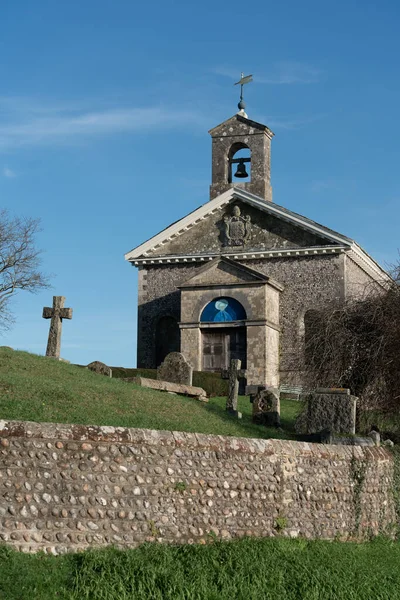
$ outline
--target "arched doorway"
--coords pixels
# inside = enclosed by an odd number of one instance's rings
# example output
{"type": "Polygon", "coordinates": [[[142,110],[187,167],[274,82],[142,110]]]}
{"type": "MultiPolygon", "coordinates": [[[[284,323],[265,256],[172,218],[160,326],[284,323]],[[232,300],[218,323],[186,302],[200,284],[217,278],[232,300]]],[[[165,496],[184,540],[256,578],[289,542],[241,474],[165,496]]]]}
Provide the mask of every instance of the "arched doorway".
{"type": "Polygon", "coordinates": [[[177,319],[171,316],[163,316],[158,321],[156,327],[156,366],[159,366],[170,352],[180,352],[180,331],[177,319]]]}
{"type": "Polygon", "coordinates": [[[217,372],[229,368],[230,360],[235,358],[242,360],[242,368],[246,368],[247,351],[246,328],[245,323],[247,316],[244,308],[235,298],[221,297],[213,300],[206,305],[201,314],[200,318],[202,338],[202,370],[217,372]]]}

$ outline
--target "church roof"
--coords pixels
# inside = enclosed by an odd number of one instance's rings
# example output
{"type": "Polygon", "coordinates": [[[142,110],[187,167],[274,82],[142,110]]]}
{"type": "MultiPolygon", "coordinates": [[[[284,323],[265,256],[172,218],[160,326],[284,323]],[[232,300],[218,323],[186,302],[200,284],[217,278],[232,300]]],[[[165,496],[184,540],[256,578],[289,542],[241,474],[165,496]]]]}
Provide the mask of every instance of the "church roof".
{"type": "MultiPolygon", "coordinates": [[[[273,202],[269,202],[247,191],[237,187],[233,187],[202,205],[181,219],[173,223],[151,238],[124,255],[125,259],[135,264],[144,262],[149,252],[187,232],[198,223],[224,206],[235,200],[238,200],[317,235],[325,239],[327,245],[321,248],[321,252],[326,252],[329,245],[335,253],[336,250],[349,251],[352,258],[363,267],[367,266],[371,276],[374,272],[376,276],[387,280],[388,276],[382,267],[371,257],[352,239],[310,219],[273,202]]],[[[297,250],[297,254],[302,253],[309,254],[306,248],[301,252],[297,250]]],[[[313,248],[311,252],[317,253],[317,249],[313,248]]],[[[266,251],[266,255],[273,254],[269,251],[266,251]]],[[[238,249],[235,254],[241,254],[238,249]]],[[[290,255],[289,251],[284,254],[290,255]]]]}
{"type": "Polygon", "coordinates": [[[248,118],[244,117],[239,114],[236,114],[231,117],[218,125],[211,129],[207,132],[212,136],[218,135],[219,131],[225,127],[229,122],[233,122],[238,121],[243,123],[248,126],[263,132],[267,134],[271,139],[275,134],[265,125],[252,120],[248,118]]]}

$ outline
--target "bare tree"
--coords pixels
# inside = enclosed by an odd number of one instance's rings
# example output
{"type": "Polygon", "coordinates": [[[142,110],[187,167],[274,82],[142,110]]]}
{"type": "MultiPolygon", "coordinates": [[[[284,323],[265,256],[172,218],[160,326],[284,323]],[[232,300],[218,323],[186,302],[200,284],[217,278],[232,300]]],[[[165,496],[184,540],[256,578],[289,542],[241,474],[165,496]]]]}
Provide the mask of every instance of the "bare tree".
{"type": "Polygon", "coordinates": [[[7,210],[0,210],[0,329],[9,329],[14,321],[12,313],[9,307],[11,297],[20,290],[24,290],[35,293],[44,288],[50,288],[48,278],[39,269],[41,261],[40,256],[41,252],[35,247],[35,237],[39,230],[39,219],[11,217],[7,210]]]}
{"type": "Polygon", "coordinates": [[[307,387],[347,387],[360,398],[360,408],[378,407],[389,411],[397,410],[400,406],[400,264],[394,268],[391,281],[377,293],[377,287],[372,287],[367,291],[362,299],[350,299],[340,304],[333,304],[315,313],[307,325],[305,336],[305,347],[303,369],[304,377],[307,387]]]}

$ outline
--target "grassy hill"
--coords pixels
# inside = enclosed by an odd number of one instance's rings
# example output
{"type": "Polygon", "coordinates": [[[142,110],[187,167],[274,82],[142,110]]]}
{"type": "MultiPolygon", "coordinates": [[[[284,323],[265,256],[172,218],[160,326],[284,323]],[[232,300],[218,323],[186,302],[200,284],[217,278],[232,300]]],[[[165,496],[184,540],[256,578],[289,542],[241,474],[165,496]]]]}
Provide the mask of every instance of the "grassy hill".
{"type": "Polygon", "coordinates": [[[211,398],[209,403],[205,404],[189,398],[146,389],[136,385],[98,375],[76,366],[20,351],[15,351],[2,347],[0,351],[0,419],[104,425],[171,430],[260,438],[276,437],[289,438],[293,436],[293,422],[300,407],[298,402],[284,401],[281,406],[283,431],[254,425],[251,421],[251,406],[247,397],[239,398],[239,409],[243,414],[243,420],[238,420],[225,413],[225,398],[211,398]]]}

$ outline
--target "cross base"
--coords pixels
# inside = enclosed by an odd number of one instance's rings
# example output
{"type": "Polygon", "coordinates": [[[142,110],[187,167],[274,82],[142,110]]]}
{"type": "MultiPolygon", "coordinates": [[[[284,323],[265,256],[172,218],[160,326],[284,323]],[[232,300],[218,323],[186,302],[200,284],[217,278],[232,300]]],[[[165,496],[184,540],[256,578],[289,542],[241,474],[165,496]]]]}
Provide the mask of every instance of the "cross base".
{"type": "Polygon", "coordinates": [[[227,410],[228,414],[232,416],[237,418],[238,419],[242,419],[242,413],[234,409],[227,408],[227,410]]]}

